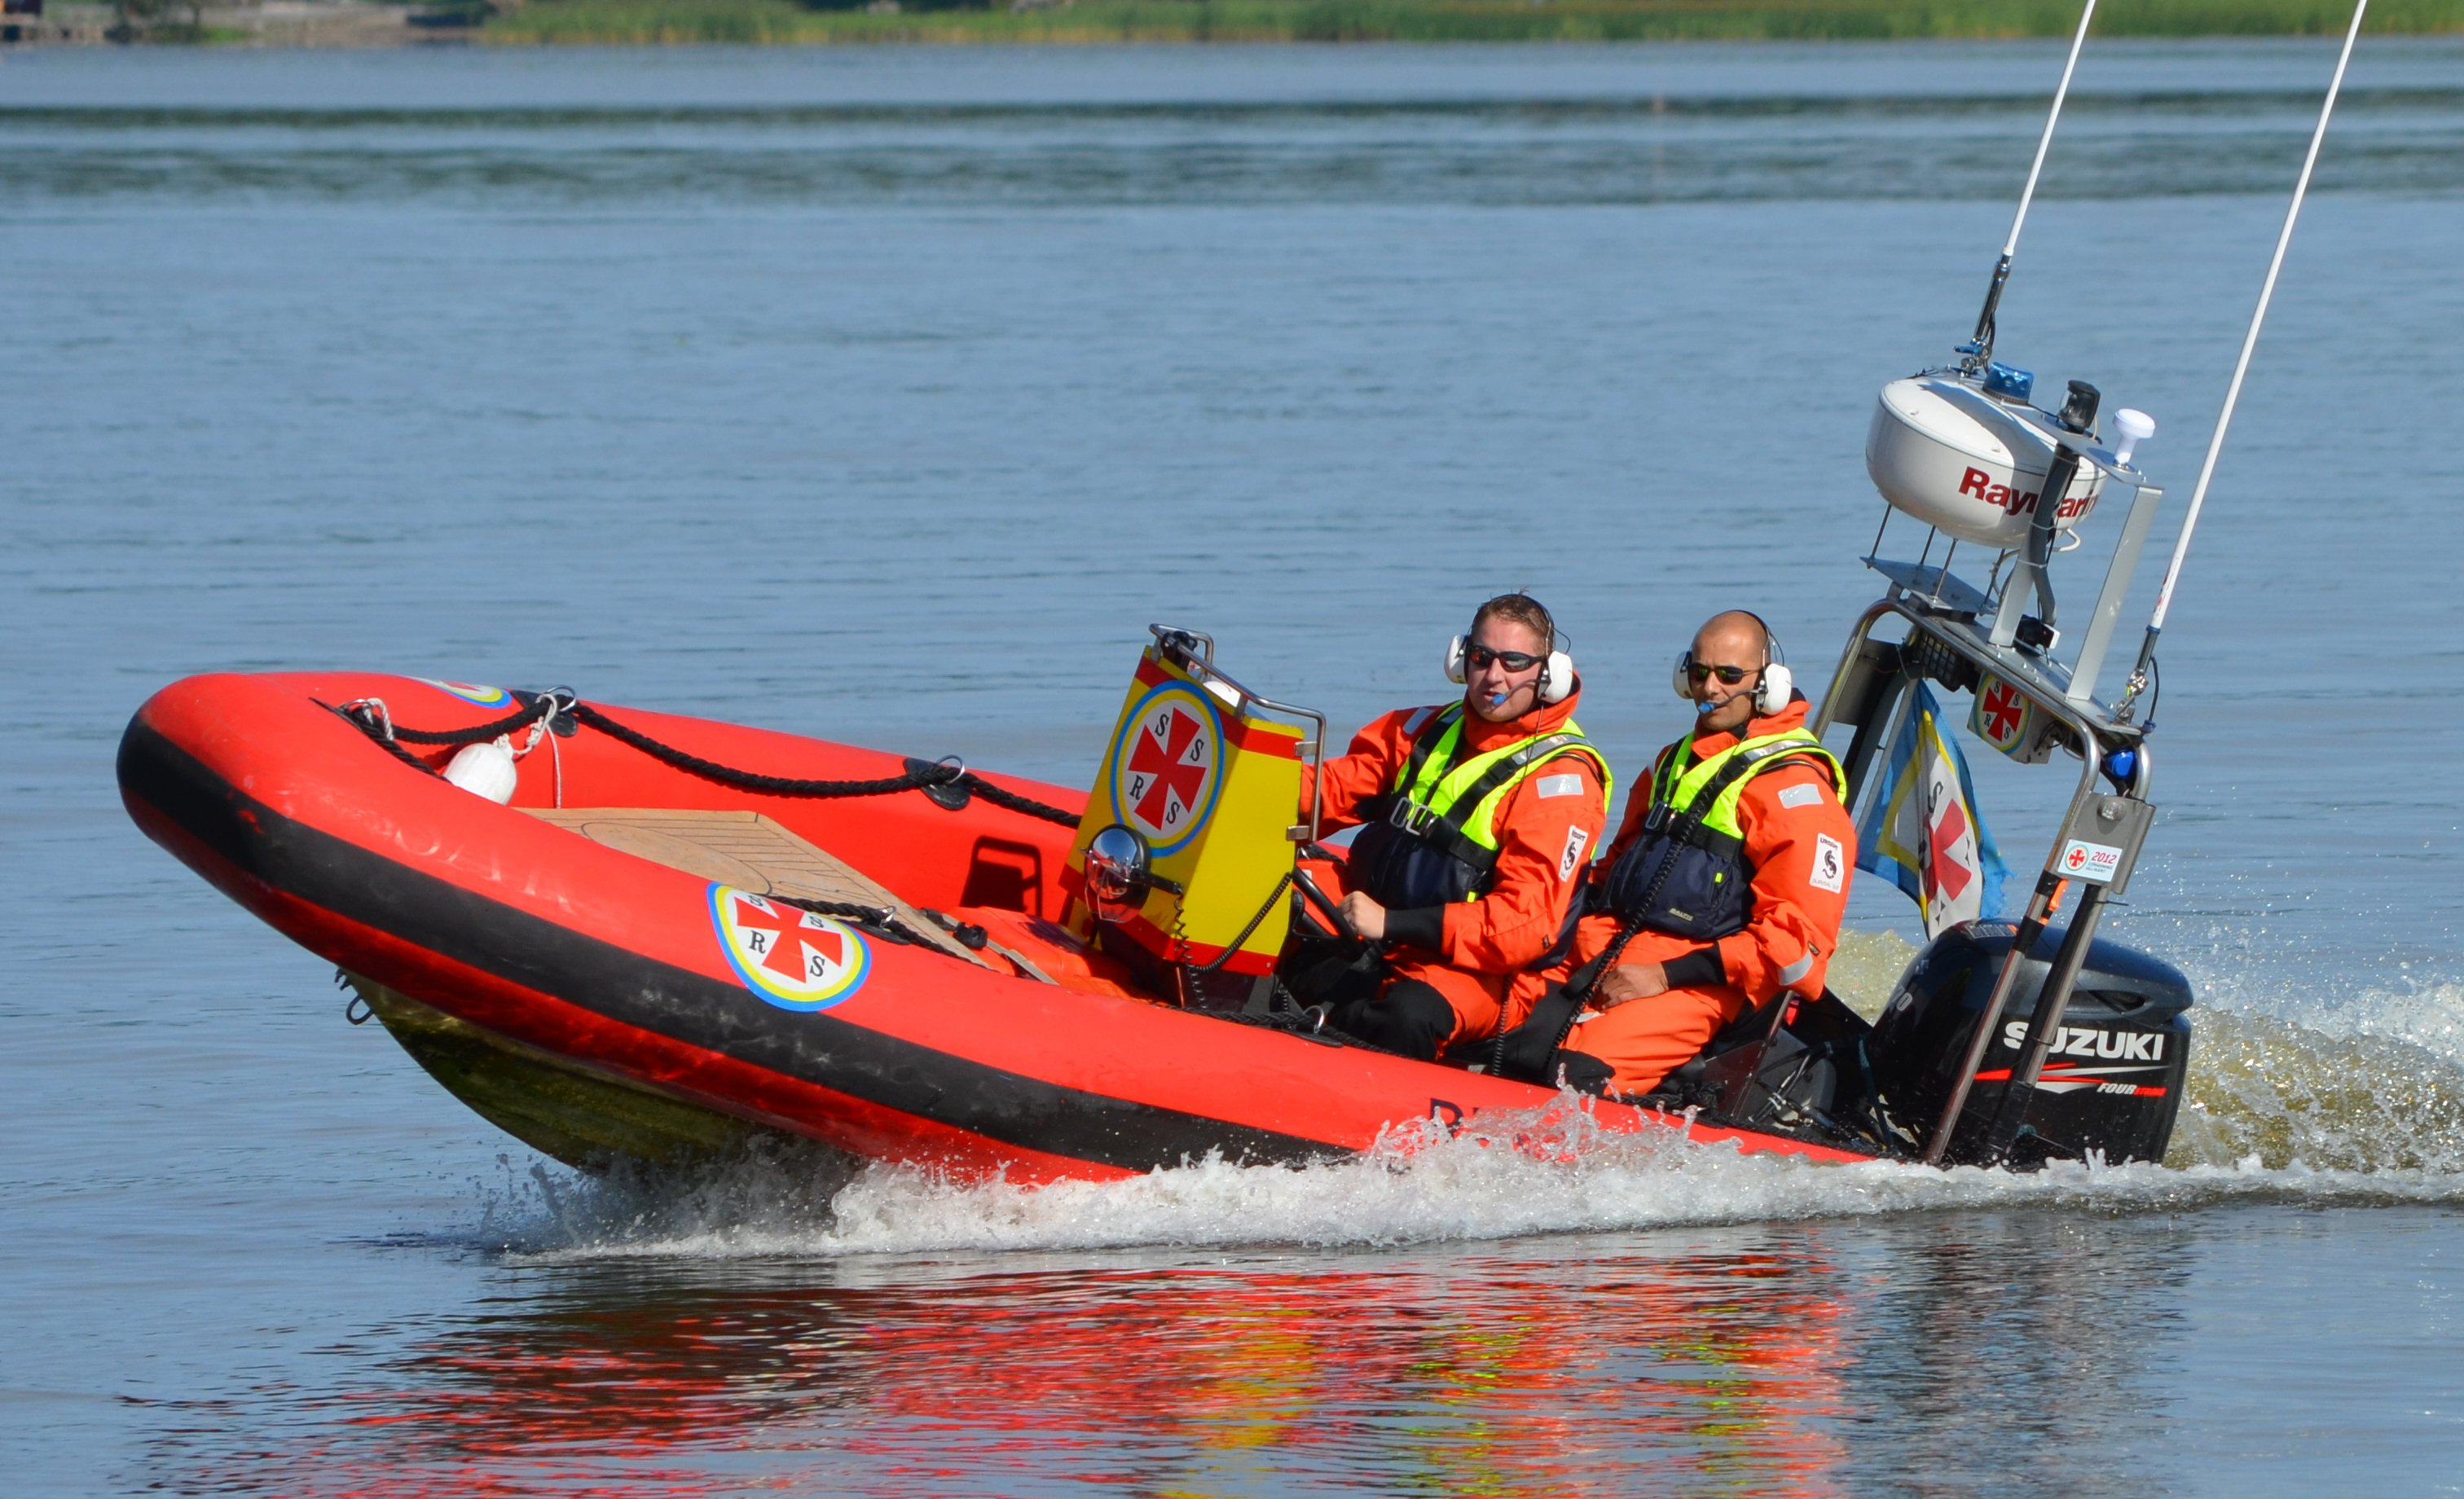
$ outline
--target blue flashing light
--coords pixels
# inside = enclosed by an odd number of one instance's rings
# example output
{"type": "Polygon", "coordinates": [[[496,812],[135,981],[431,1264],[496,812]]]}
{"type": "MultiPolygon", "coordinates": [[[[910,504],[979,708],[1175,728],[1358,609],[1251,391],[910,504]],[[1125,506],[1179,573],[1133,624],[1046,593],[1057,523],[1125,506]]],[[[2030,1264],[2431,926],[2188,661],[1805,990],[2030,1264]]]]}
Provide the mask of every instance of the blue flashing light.
{"type": "Polygon", "coordinates": [[[2033,391],[2034,372],[1993,361],[1989,364],[1981,384],[1985,392],[1999,399],[2021,403],[2029,402],[2033,391]]]}

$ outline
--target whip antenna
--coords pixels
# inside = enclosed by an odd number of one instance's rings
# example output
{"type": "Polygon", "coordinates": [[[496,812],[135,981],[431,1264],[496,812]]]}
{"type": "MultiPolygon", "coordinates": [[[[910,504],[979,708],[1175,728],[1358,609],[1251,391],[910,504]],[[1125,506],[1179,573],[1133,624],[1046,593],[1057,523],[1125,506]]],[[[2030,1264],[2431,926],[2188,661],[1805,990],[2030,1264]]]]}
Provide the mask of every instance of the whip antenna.
{"type": "Polygon", "coordinates": [[[2098,1],[2086,0],[2009,233],[1996,265],[1972,338],[1957,351],[1966,356],[1965,367],[1972,370],[1984,367],[1991,359],[1998,303],[2009,276],[2020,235],[2098,1]]]}
{"type": "Polygon", "coordinates": [[[2116,710],[2125,719],[2135,699],[2145,686],[2156,647],[2243,385],[2312,176],[2365,15],[2368,0],[2357,0],[2334,74],[2326,91],[2310,143],[2190,498],[2177,541],[2133,671],[2116,710]]]}

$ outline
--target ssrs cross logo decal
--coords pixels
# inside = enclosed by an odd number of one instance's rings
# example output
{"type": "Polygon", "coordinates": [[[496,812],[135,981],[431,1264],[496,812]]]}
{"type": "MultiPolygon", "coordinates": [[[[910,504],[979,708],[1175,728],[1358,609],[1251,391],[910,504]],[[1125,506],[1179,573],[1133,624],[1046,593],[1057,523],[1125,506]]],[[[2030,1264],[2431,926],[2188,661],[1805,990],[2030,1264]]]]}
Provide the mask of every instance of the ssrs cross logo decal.
{"type": "Polygon", "coordinates": [[[869,948],[860,932],[835,919],[715,882],[708,891],[711,911],[722,949],[740,979],[759,996],[781,1008],[816,1012],[840,1003],[860,989],[869,973],[869,948]]]}
{"type": "Polygon", "coordinates": [[[1170,854],[1188,843],[1211,816],[1219,786],[1223,736],[1217,709],[1201,694],[1183,683],[1170,681],[1152,690],[1133,709],[1113,753],[1111,798],[1115,819],[1147,836],[1156,855],[1170,854]]]}
{"type": "Polygon", "coordinates": [[[1989,674],[1980,685],[1971,719],[1971,728],[1995,748],[2008,751],[2019,743],[2029,723],[2032,706],[2024,694],[2009,682],[1989,674]]]}

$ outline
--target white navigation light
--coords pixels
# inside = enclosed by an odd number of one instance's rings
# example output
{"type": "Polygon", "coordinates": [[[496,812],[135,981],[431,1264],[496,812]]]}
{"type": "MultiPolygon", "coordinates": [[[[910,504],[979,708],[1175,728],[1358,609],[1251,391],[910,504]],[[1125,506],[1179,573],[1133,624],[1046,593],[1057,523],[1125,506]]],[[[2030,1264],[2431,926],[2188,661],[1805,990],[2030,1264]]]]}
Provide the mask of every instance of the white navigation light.
{"type": "MultiPolygon", "coordinates": [[[[1865,456],[1870,476],[1885,499],[1898,509],[1959,540],[2006,551],[2023,546],[2055,455],[2055,440],[1993,398],[1951,377],[1928,376],[1896,380],[1882,388],[1868,434],[1865,456]]],[[[2104,477],[2094,465],[2082,463],[2056,508],[2055,527],[2066,531],[2093,511],[2104,477]]]]}
{"type": "Polygon", "coordinates": [[[2114,414],[2113,426],[2119,439],[2115,451],[2116,459],[2123,465],[2130,465],[2137,444],[2154,437],[2157,424],[2150,415],[2135,408],[2123,408],[2114,414]]]}

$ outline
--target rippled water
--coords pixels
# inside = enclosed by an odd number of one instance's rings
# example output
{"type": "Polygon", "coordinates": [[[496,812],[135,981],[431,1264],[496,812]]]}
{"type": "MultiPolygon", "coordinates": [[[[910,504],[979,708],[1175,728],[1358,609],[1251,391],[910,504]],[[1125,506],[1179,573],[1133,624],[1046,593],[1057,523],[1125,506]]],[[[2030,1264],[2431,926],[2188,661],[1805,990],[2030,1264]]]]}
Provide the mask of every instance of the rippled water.
{"type": "MultiPolygon", "coordinates": [[[[1496,206],[1904,198],[2002,198],[2012,192],[2013,140],[2034,140],[2046,94],[2041,49],[1933,47],[1809,49],[1775,57],[1750,48],[1670,49],[1645,59],[1580,49],[1565,59],[1451,48],[1358,67],[1337,48],[1189,65],[1164,52],[1071,56],[1020,66],[1000,51],[774,62],[607,55],[577,70],[566,55],[486,56],[440,72],[351,61],[302,84],[281,60],[224,62],[208,78],[175,65],[33,69],[11,115],[11,171],[0,200],[252,195],[321,201],[444,198],[551,205],[928,203],[957,207],[1418,203],[1496,206]]],[[[2305,131],[2321,86],[2311,48],[2242,46],[2224,60],[2196,49],[2133,49],[2097,61],[2077,100],[2048,187],[2056,193],[2125,198],[2279,190],[2282,146],[2305,131]]],[[[2464,91],[2452,48],[2388,42],[2345,97],[2340,145],[2321,181],[2328,189],[2453,190],[2464,182],[2464,91]]]]}
{"type": "MultiPolygon", "coordinates": [[[[2457,1203],[2464,1196],[2464,969],[2457,485],[2441,454],[2464,336],[2464,46],[2366,42],[2167,642],[2155,842],[2113,934],[2183,961],[2203,989],[2190,1102],[2169,1166],[2035,1176],[1822,1169],[1624,1144],[1552,1167],[1433,1141],[1308,1173],[1200,1166],[1114,1187],[969,1188],[772,1160],[702,1180],[583,1182],[492,1135],[372,1031],[345,1028],[319,964],[230,907],[129,828],[110,786],[111,746],[143,694],[188,671],[347,664],[582,691],[1083,782],[1149,618],[1210,628],[1243,678],[1351,722],[1438,693],[1436,649],[1478,596],[1529,584],[1574,630],[1591,728],[1629,768],[1677,727],[1664,661],[1709,608],[1753,603],[1816,674],[1872,584],[1855,565],[1879,516],[1857,459],[1871,391],[1966,331],[2059,57],[2045,47],[11,55],[0,62],[0,223],[11,439],[0,474],[5,1082],[0,1444],[25,1492],[1456,1491],[2092,1492],[2454,1492],[2464,1469],[2457,1203]]],[[[2313,43],[2103,47],[2092,52],[2002,319],[2004,355],[2158,414],[2149,464],[2186,495],[2331,55],[2313,43]]],[[[1977,766],[2007,851],[2036,845],[2057,778],[1977,766]]],[[[1843,958],[1844,985],[1871,998],[1907,949],[1874,936],[1843,958]]],[[[1864,891],[1857,918],[1905,934],[1903,901],[1864,891]]]]}

